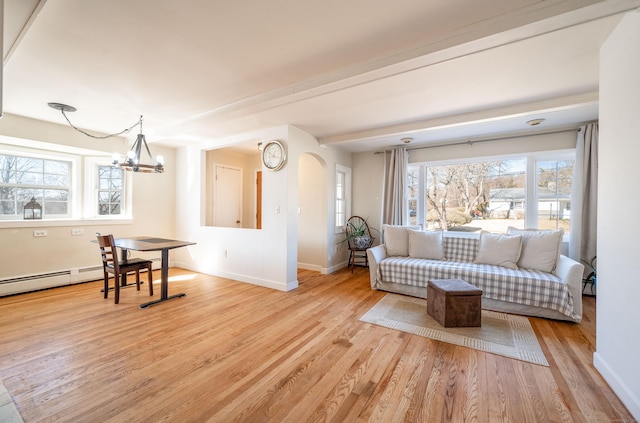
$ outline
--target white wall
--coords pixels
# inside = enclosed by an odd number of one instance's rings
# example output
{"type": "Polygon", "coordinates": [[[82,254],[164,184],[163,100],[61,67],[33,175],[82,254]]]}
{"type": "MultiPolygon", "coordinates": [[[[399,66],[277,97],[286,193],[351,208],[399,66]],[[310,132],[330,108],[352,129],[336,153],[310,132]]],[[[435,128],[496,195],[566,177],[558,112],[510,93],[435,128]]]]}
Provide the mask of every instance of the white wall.
{"type": "MultiPolygon", "coordinates": [[[[577,131],[568,131],[552,134],[515,138],[486,142],[480,142],[469,145],[445,146],[434,148],[409,150],[409,163],[415,163],[466,159],[470,158],[525,154],[529,152],[540,152],[575,148],[577,135],[577,131]]],[[[371,152],[353,154],[353,207],[352,214],[361,216],[368,219],[370,226],[380,229],[382,220],[383,179],[384,171],[384,155],[371,152]]],[[[379,234],[375,242],[379,242],[379,234]]]]}
{"type": "Polygon", "coordinates": [[[299,172],[298,195],[299,210],[298,217],[298,267],[310,270],[320,271],[326,267],[327,247],[327,238],[326,233],[328,216],[327,191],[327,170],[323,160],[311,154],[303,154],[299,160],[299,172]]]}
{"type": "Polygon", "coordinates": [[[597,331],[594,364],[637,420],[640,420],[640,336],[638,329],[640,310],[637,303],[640,296],[640,276],[637,263],[639,250],[640,227],[633,222],[633,217],[640,208],[640,199],[637,194],[638,172],[638,159],[640,155],[640,12],[634,12],[626,15],[601,48],[600,99],[599,177],[598,210],[598,230],[597,331]]]}
{"type": "MultiPolygon", "coordinates": [[[[177,237],[198,243],[188,251],[176,251],[180,266],[201,272],[286,291],[297,288],[298,242],[298,196],[300,157],[309,152],[324,162],[327,169],[334,169],[327,173],[327,205],[329,218],[322,222],[327,246],[335,244],[333,229],[333,201],[328,201],[333,195],[333,188],[335,184],[335,163],[351,166],[350,155],[331,148],[321,148],[313,136],[292,126],[281,126],[256,133],[240,134],[230,139],[216,140],[219,145],[228,145],[255,140],[281,139],[285,142],[287,149],[287,163],[279,172],[263,171],[263,230],[207,227],[203,225],[203,205],[206,198],[204,190],[204,176],[206,172],[202,149],[194,147],[186,147],[178,149],[177,160],[179,168],[185,170],[177,175],[177,184],[180,188],[177,195],[177,237]]],[[[341,257],[328,247],[322,264],[322,270],[332,269],[341,257]]]]}
{"type": "MultiPolygon", "coordinates": [[[[89,241],[95,240],[95,232],[112,233],[117,236],[140,236],[145,235],[172,238],[175,234],[175,150],[151,144],[152,153],[164,155],[166,171],[162,174],[130,174],[133,180],[133,219],[125,222],[93,220],[21,222],[13,223],[0,221],[0,279],[4,279],[99,266],[101,262],[97,246],[89,241]],[[48,230],[48,236],[35,238],[33,234],[34,228],[48,230]],[[71,236],[71,228],[82,228],[85,234],[78,236],[71,236]]],[[[113,152],[124,153],[130,148],[123,139],[95,140],[80,134],[69,127],[12,115],[4,115],[0,121],[0,136],[10,137],[15,141],[36,141],[53,150],[62,149],[90,149],[110,157],[113,152]]],[[[31,286],[31,284],[11,284],[0,285],[0,295],[16,292],[18,286],[31,286]]],[[[83,280],[78,276],[71,281],[83,280]]],[[[85,172],[79,172],[81,179],[85,172]]]]}

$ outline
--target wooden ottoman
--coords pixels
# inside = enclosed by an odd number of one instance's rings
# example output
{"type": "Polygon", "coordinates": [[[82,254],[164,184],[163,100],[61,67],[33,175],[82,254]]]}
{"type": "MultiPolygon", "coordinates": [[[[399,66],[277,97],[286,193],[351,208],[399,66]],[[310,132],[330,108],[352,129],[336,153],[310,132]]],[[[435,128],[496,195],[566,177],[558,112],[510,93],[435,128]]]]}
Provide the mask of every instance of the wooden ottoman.
{"type": "Polygon", "coordinates": [[[444,327],[481,327],[481,315],[482,305],[481,301],[482,291],[476,287],[462,280],[454,279],[441,279],[437,280],[429,280],[427,287],[427,313],[435,319],[438,323],[444,327]]]}

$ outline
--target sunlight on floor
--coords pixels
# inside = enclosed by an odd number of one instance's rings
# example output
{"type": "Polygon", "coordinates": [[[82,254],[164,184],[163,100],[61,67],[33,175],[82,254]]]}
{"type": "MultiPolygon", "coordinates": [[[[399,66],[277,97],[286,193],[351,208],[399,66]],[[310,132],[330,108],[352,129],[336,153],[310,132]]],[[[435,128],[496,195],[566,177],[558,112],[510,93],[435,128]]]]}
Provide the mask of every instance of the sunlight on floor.
{"type": "MultiPolygon", "coordinates": [[[[186,281],[195,279],[197,275],[195,274],[186,274],[184,275],[180,275],[170,276],[168,280],[170,282],[186,281]]],[[[158,281],[154,280],[154,284],[156,282],[160,282],[159,278],[158,281]]]]}

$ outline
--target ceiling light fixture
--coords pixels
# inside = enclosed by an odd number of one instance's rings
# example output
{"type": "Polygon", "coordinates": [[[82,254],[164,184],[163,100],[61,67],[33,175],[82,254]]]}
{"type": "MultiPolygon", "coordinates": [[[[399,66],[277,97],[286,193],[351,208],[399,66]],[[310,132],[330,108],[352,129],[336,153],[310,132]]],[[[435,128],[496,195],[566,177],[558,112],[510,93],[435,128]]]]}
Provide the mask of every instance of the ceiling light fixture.
{"type": "Polygon", "coordinates": [[[404,137],[406,138],[402,138],[401,140],[404,144],[408,144],[412,142],[413,138],[409,137],[404,137]]]}
{"type": "Polygon", "coordinates": [[[60,103],[51,102],[47,104],[52,108],[60,111],[70,126],[77,131],[89,137],[96,139],[105,139],[123,135],[129,132],[139,125],[140,132],[130,150],[124,158],[116,152],[113,156],[113,165],[127,171],[149,173],[160,173],[164,172],[164,159],[160,154],[156,158],[156,164],[145,164],[141,162],[141,156],[143,145],[150,159],[154,159],[147,144],[146,139],[142,131],[143,116],[141,115],[138,122],[130,127],[119,132],[102,136],[97,136],[89,133],[73,125],[67,116],[65,112],[74,112],[77,110],[75,107],[60,103]]]}
{"type": "Polygon", "coordinates": [[[536,118],[538,119],[533,119],[526,122],[529,126],[537,126],[541,124],[541,123],[545,121],[545,119],[543,118],[536,118]]]}

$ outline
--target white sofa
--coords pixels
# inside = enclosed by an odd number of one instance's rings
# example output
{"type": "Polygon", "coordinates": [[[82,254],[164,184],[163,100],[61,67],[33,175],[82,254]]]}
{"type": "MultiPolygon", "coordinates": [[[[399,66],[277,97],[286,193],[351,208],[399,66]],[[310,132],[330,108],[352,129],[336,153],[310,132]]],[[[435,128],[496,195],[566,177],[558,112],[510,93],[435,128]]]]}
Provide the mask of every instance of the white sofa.
{"type": "Polygon", "coordinates": [[[385,243],[367,250],[372,289],[426,298],[428,279],[461,279],[483,290],[482,303],[483,308],[503,312],[578,322],[582,320],[582,285],[583,265],[559,253],[563,232],[549,231],[529,231],[510,228],[510,235],[422,231],[397,226],[383,225],[383,238],[385,243]]]}

